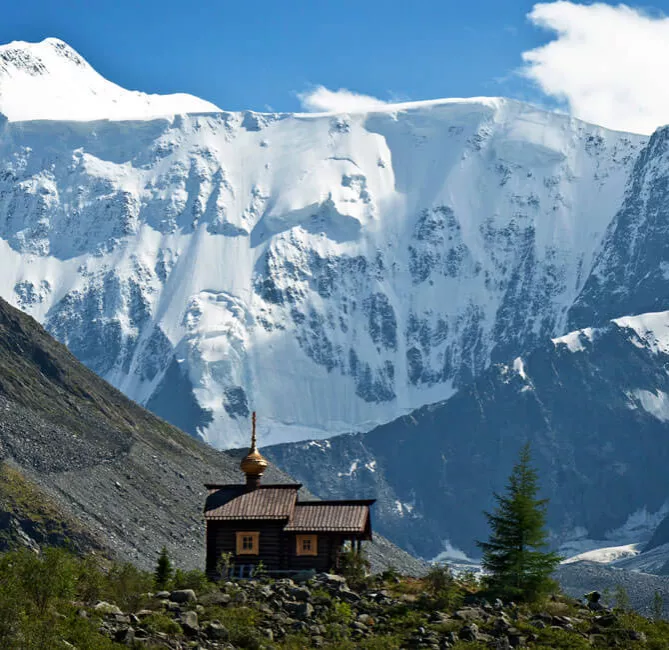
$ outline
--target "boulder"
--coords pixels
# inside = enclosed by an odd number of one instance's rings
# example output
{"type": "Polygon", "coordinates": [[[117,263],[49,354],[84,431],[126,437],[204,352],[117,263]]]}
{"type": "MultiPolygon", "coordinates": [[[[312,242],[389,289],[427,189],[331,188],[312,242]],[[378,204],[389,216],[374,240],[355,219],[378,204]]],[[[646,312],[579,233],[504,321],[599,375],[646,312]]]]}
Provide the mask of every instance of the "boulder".
{"type": "Polygon", "coordinates": [[[205,624],[203,630],[204,634],[210,639],[217,641],[227,641],[229,638],[229,632],[226,627],[222,625],[219,621],[215,620],[205,624]]]}
{"type": "Polygon", "coordinates": [[[187,611],[181,613],[180,618],[180,623],[184,631],[187,635],[192,636],[196,635],[199,631],[200,627],[199,628],[198,614],[194,611],[187,611]]]}
{"type": "Polygon", "coordinates": [[[311,594],[310,590],[304,587],[294,587],[288,589],[288,593],[291,598],[297,601],[304,602],[310,600],[311,594]]]}
{"type": "Polygon", "coordinates": [[[197,599],[195,592],[191,589],[173,590],[169,595],[169,600],[176,603],[195,603],[197,599]]]}
{"type": "Polygon", "coordinates": [[[105,601],[101,601],[96,604],[94,608],[97,613],[104,615],[122,615],[122,612],[120,608],[114,604],[109,603],[105,601]]]}
{"type": "Polygon", "coordinates": [[[135,640],[135,630],[131,627],[119,629],[114,635],[114,641],[128,646],[133,647],[135,640]]]}
{"type": "Polygon", "coordinates": [[[486,620],[487,615],[481,608],[473,607],[467,607],[456,611],[453,618],[467,622],[480,622],[486,620]]]}
{"type": "Polygon", "coordinates": [[[199,599],[199,603],[205,606],[225,606],[229,604],[232,599],[230,595],[226,593],[219,591],[214,591],[207,593],[203,594],[199,599]]]}
{"type": "Polygon", "coordinates": [[[460,631],[458,635],[460,640],[465,641],[473,642],[478,640],[479,634],[479,629],[477,623],[471,623],[464,626],[460,631]]]}

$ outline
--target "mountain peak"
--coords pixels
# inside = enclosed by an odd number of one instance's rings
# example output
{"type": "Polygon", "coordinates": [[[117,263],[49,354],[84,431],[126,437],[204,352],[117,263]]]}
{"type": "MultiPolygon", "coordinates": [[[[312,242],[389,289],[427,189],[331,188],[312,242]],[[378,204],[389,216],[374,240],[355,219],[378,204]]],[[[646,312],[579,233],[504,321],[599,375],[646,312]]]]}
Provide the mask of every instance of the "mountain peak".
{"type": "Polygon", "coordinates": [[[61,39],[47,38],[40,42],[34,43],[16,41],[0,46],[0,112],[6,115],[10,121],[45,120],[61,120],[86,121],[106,119],[121,120],[141,120],[192,112],[219,112],[219,108],[211,103],[191,95],[181,93],[165,95],[149,94],[125,89],[109,81],[96,72],[79,53],[61,39]]]}

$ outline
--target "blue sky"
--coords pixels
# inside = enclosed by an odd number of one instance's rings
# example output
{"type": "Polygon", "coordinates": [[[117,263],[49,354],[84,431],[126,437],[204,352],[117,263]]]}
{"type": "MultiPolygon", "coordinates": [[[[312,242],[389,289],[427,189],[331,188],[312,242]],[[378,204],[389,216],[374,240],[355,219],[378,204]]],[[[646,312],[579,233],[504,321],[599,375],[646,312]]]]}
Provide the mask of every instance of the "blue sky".
{"type": "Polygon", "coordinates": [[[142,0],[4,0],[0,25],[0,43],[16,40],[37,41],[52,35],[70,43],[105,77],[125,87],[150,92],[190,92],[228,110],[298,111],[302,103],[297,95],[321,85],[333,90],[344,88],[388,101],[477,96],[508,96],[571,112],[575,116],[614,128],[645,132],[669,121],[669,86],[657,82],[667,77],[669,60],[669,0],[642,7],[560,0],[539,3],[504,0],[300,0],[208,1],[142,0]]]}
{"type": "Polygon", "coordinates": [[[226,109],[295,110],[300,106],[296,93],[318,84],[333,88],[343,87],[382,98],[425,99],[452,96],[531,94],[529,87],[509,74],[521,63],[520,53],[547,38],[524,18],[533,2],[422,0],[341,0],[334,2],[319,0],[277,0],[187,2],[170,0],[117,0],[109,1],[24,0],[3,3],[0,42],[15,40],[40,40],[50,35],[63,39],[80,52],[101,74],[125,87],[152,92],[189,92],[209,100],[226,109]]]}

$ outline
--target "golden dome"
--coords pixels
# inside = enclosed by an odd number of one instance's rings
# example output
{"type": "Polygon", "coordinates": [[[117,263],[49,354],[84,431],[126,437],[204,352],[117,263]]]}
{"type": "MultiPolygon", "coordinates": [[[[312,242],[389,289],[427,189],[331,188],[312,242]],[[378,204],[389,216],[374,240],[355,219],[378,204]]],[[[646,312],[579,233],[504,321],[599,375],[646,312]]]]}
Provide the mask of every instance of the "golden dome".
{"type": "Polygon", "coordinates": [[[248,453],[242,460],[240,464],[240,468],[247,476],[247,478],[260,478],[268,466],[268,463],[258,450],[256,442],[256,412],[252,413],[252,434],[251,447],[248,453]]]}

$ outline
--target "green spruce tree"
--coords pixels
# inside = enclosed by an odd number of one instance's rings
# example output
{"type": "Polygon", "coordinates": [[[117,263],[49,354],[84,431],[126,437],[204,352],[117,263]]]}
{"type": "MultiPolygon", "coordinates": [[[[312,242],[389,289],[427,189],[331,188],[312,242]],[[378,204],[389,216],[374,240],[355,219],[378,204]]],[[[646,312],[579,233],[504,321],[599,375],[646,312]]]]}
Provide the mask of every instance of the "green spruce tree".
{"type": "Polygon", "coordinates": [[[556,585],[550,577],[561,558],[555,553],[547,551],[545,522],[546,518],[547,499],[537,499],[539,489],[537,473],[531,466],[530,446],[526,444],[521,451],[518,463],[514,467],[507,484],[506,495],[494,494],[498,506],[493,513],[484,513],[492,530],[488,542],[476,542],[483,552],[483,567],[487,573],[486,584],[493,594],[505,599],[531,601],[550,591],[556,585]]]}
{"type": "Polygon", "coordinates": [[[169,557],[168,552],[165,546],[163,546],[157,562],[156,568],[154,572],[154,581],[156,588],[162,590],[167,588],[170,584],[174,573],[172,563],[169,557]]]}

